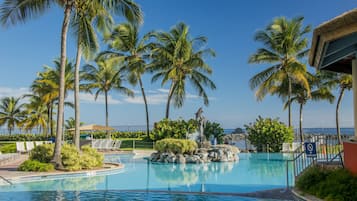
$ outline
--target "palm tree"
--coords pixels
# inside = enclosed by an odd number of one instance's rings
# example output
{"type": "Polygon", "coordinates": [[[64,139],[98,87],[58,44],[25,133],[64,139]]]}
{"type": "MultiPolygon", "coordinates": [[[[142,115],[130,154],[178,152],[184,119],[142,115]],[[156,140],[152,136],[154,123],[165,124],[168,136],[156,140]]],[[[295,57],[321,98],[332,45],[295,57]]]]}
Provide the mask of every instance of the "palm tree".
{"type": "Polygon", "coordinates": [[[209,105],[209,100],[204,87],[208,87],[212,90],[216,88],[215,84],[208,77],[212,72],[212,68],[202,59],[206,56],[215,56],[213,49],[205,49],[201,48],[207,43],[207,38],[203,36],[191,39],[189,32],[189,27],[183,23],[179,23],[168,32],[155,32],[151,35],[158,41],[155,48],[153,50],[153,61],[150,65],[151,70],[155,72],[152,81],[154,82],[161,78],[162,80],[161,84],[164,85],[168,82],[171,82],[166,106],[166,113],[165,118],[169,118],[169,112],[171,99],[174,98],[174,106],[178,107],[182,107],[184,102],[186,91],[186,83],[189,82],[198,93],[199,96],[202,97],[205,105],[209,105]]]}
{"type": "MultiPolygon", "coordinates": [[[[38,73],[37,77],[30,87],[34,94],[41,97],[43,104],[47,105],[48,120],[48,124],[51,130],[51,135],[53,135],[52,116],[55,103],[58,105],[59,95],[59,91],[60,69],[61,67],[59,59],[54,60],[55,67],[53,68],[48,66],[44,66],[43,72],[38,73]]],[[[65,96],[67,96],[69,90],[73,90],[74,86],[74,82],[73,63],[66,61],[65,70],[65,96]]],[[[63,104],[68,105],[66,102],[63,104]]]]}
{"type": "Polygon", "coordinates": [[[47,136],[47,128],[48,124],[47,123],[48,115],[47,110],[48,110],[47,106],[41,101],[43,100],[41,96],[31,95],[30,96],[30,102],[25,104],[24,104],[26,116],[21,123],[22,125],[25,130],[31,130],[35,128],[38,128],[39,132],[40,132],[44,131],[47,136]]]}
{"type": "Polygon", "coordinates": [[[21,97],[17,98],[13,97],[5,97],[0,100],[0,126],[7,124],[7,126],[10,136],[15,126],[20,126],[22,121],[24,117],[24,114],[22,110],[24,106],[24,104],[20,103],[20,102],[22,98],[21,97]]]}
{"type": "MultiPolygon", "coordinates": [[[[88,64],[83,67],[83,80],[88,82],[83,84],[84,88],[91,89],[96,89],[95,95],[95,99],[97,99],[100,93],[104,93],[105,98],[105,102],[106,126],[109,127],[108,103],[108,93],[112,89],[125,94],[132,97],[134,93],[129,89],[123,86],[122,84],[125,80],[123,72],[123,68],[120,68],[119,63],[115,61],[111,60],[105,60],[101,58],[96,59],[96,63],[98,67],[88,64]]],[[[110,138],[109,132],[107,130],[107,138],[110,138]]]]}
{"type": "Polygon", "coordinates": [[[148,106],[145,92],[142,80],[142,76],[147,70],[147,66],[146,61],[149,56],[148,54],[150,49],[152,45],[151,43],[147,44],[146,42],[148,35],[147,35],[140,39],[139,36],[138,27],[130,23],[123,23],[114,28],[113,32],[111,34],[107,39],[107,43],[109,44],[109,50],[100,54],[108,59],[116,59],[123,60],[125,64],[124,69],[129,72],[128,81],[134,86],[139,84],[145,107],[146,117],[146,129],[147,137],[149,137],[149,117],[148,106]]]}
{"type": "MultiPolygon", "coordinates": [[[[307,89],[302,85],[298,83],[292,83],[292,96],[290,102],[297,102],[299,105],[299,126],[300,142],[304,142],[302,121],[303,123],[303,107],[309,100],[316,101],[326,100],[333,104],[334,96],[331,91],[331,86],[327,83],[323,76],[318,75],[313,75],[306,71],[306,77],[309,83],[310,89],[307,89]]],[[[286,95],[288,86],[288,81],[284,79],[284,82],[280,85],[280,89],[272,93],[280,96],[285,93],[286,95]]],[[[289,100],[286,100],[285,104],[284,109],[288,107],[289,105],[289,100]]]]}
{"type": "MultiPolygon", "coordinates": [[[[105,35],[109,33],[113,22],[112,18],[110,14],[103,3],[105,1],[97,1],[89,0],[85,1],[75,1],[75,7],[72,19],[72,25],[77,43],[77,51],[75,67],[75,124],[74,143],[79,150],[79,140],[80,134],[79,130],[80,122],[80,115],[79,92],[79,70],[82,53],[85,59],[89,59],[95,53],[96,53],[99,47],[96,34],[94,27],[98,28],[99,31],[105,35]]],[[[120,14],[125,16],[127,20],[128,20],[134,23],[142,23],[142,14],[140,8],[134,3],[127,4],[130,2],[126,0],[124,1],[118,1],[118,5],[121,6],[120,14]]]]}
{"type": "MultiPolygon", "coordinates": [[[[306,68],[299,60],[307,56],[308,51],[307,46],[309,41],[303,36],[310,31],[311,27],[309,26],[302,27],[303,17],[297,17],[289,20],[284,17],[280,17],[273,20],[273,22],[267,26],[265,30],[260,31],[256,33],[255,40],[263,43],[265,47],[257,49],[257,52],[250,56],[249,63],[255,63],[259,64],[264,63],[273,65],[265,70],[257,74],[250,79],[250,87],[253,89],[258,88],[256,92],[256,96],[258,100],[262,100],[266,94],[271,93],[271,89],[281,84],[282,80],[288,79],[287,99],[290,100],[292,92],[292,82],[296,82],[302,84],[305,89],[310,89],[308,82],[305,76],[306,68]]],[[[288,102],[288,126],[291,127],[291,101],[288,102]]]]}

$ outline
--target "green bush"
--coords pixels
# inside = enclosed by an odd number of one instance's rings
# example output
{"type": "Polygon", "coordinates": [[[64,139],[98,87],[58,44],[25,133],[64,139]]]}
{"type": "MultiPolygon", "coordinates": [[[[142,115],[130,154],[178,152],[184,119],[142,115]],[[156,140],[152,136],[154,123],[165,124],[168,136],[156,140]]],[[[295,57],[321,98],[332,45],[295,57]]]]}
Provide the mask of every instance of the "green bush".
{"type": "Polygon", "coordinates": [[[16,153],[17,149],[16,148],[16,144],[7,144],[0,147],[0,152],[3,153],[16,153]]]}
{"type": "Polygon", "coordinates": [[[220,125],[219,123],[207,121],[204,128],[204,134],[207,140],[210,140],[211,136],[217,139],[217,143],[219,144],[223,144],[224,130],[220,125]]]}
{"type": "Polygon", "coordinates": [[[265,119],[259,116],[255,123],[249,125],[245,125],[248,136],[248,140],[256,147],[258,152],[265,151],[273,152],[277,152],[281,151],[282,147],[282,143],[287,142],[292,142],[294,138],[293,133],[293,129],[288,127],[283,123],[278,121],[278,119],[265,118],[265,119]],[[269,144],[269,150],[266,150],[267,144],[269,144]]]}
{"type": "Polygon", "coordinates": [[[26,160],[19,166],[18,170],[23,171],[31,171],[42,172],[46,172],[53,171],[54,170],[54,166],[52,164],[48,163],[43,163],[36,160],[26,160]]]}
{"type": "Polygon", "coordinates": [[[357,176],[354,176],[344,169],[324,169],[317,167],[312,167],[307,170],[299,177],[296,183],[296,187],[302,191],[316,196],[325,200],[337,201],[341,200],[348,201],[353,201],[357,200],[357,176]]]}
{"type": "Polygon", "coordinates": [[[54,145],[52,144],[44,144],[42,145],[37,146],[32,150],[30,152],[30,156],[28,157],[32,160],[36,160],[43,163],[49,163],[51,160],[53,156],[54,150],[54,145]]]}
{"type": "Polygon", "coordinates": [[[15,134],[11,135],[0,135],[0,141],[45,141],[49,140],[50,136],[48,136],[40,134],[15,134]]]}
{"type": "Polygon", "coordinates": [[[67,144],[64,144],[62,147],[61,153],[62,163],[65,169],[68,170],[72,171],[79,170],[81,169],[80,158],[80,156],[75,146],[67,144]]]}
{"type": "Polygon", "coordinates": [[[177,139],[164,139],[156,142],[155,147],[155,149],[159,152],[171,152],[177,154],[183,154],[185,153],[190,154],[194,152],[197,148],[198,147],[196,142],[191,140],[177,139]]]}
{"type": "Polygon", "coordinates": [[[198,125],[196,120],[190,119],[190,120],[186,122],[185,120],[174,120],[164,119],[159,122],[156,122],[152,131],[150,134],[150,139],[155,141],[167,138],[181,139],[185,139],[187,134],[193,132],[198,129],[197,128],[198,125]]]}
{"type": "Polygon", "coordinates": [[[90,147],[91,146],[82,146],[81,149],[82,151],[80,163],[82,169],[90,169],[96,167],[101,167],[103,164],[104,156],[95,149],[90,147]]]}

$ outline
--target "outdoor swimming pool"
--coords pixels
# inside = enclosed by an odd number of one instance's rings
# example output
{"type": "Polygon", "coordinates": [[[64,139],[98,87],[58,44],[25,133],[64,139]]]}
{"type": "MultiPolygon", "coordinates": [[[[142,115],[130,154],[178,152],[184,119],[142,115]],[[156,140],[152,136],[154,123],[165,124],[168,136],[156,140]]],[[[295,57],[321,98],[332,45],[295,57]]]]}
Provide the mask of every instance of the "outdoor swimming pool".
{"type": "MultiPolygon", "coordinates": [[[[273,154],[257,154],[241,153],[239,161],[232,163],[187,164],[186,165],[172,164],[153,164],[142,158],[136,159],[131,155],[107,155],[105,160],[113,162],[121,162],[125,164],[125,168],[121,171],[113,174],[90,177],[82,177],[58,179],[55,178],[42,181],[30,181],[0,187],[0,201],[4,196],[14,198],[11,200],[35,200],[30,197],[37,197],[45,194],[49,197],[55,197],[62,196],[66,200],[72,200],[72,198],[78,196],[83,200],[92,200],[86,196],[96,192],[100,196],[118,194],[125,194],[129,197],[134,197],[140,195],[138,200],[149,200],[142,197],[147,195],[151,200],[161,200],[150,198],[162,194],[168,196],[180,192],[198,193],[202,192],[215,193],[245,193],[286,187],[286,160],[291,158],[293,155],[273,154]],[[169,194],[164,194],[161,192],[172,192],[169,194]]],[[[196,200],[200,198],[196,196],[206,197],[204,195],[197,195],[191,194],[185,196],[188,198],[182,200],[196,200]]],[[[223,200],[230,196],[224,196],[221,198],[209,195],[210,200],[223,200]]],[[[250,199],[242,198],[234,200],[256,200],[250,199]]],[[[177,194],[178,198],[184,196],[184,194],[177,194]]],[[[290,175],[290,180],[292,185],[292,175],[290,175]]]]}

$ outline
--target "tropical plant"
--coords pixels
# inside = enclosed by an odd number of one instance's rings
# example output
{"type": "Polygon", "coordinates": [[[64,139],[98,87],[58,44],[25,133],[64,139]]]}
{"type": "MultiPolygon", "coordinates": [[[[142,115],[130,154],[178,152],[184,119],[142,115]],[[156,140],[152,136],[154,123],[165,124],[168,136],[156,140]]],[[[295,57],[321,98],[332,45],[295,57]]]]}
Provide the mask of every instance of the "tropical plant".
{"type": "Polygon", "coordinates": [[[164,119],[160,121],[155,123],[152,131],[150,134],[150,138],[155,141],[167,138],[182,139],[186,139],[188,134],[192,133],[196,131],[198,127],[198,124],[196,120],[192,119],[186,122],[186,121],[181,119],[177,120],[174,120],[164,119]]]}
{"type": "Polygon", "coordinates": [[[234,130],[232,133],[233,134],[238,134],[245,133],[243,129],[239,127],[235,129],[234,130]]]}
{"type": "Polygon", "coordinates": [[[220,125],[219,123],[215,122],[213,122],[207,121],[204,126],[204,132],[203,132],[207,140],[210,140],[212,138],[216,138],[218,144],[223,144],[224,130],[220,125]]]}
{"type": "Polygon", "coordinates": [[[290,20],[289,20],[284,17],[280,17],[273,20],[273,22],[268,25],[265,30],[258,31],[255,36],[255,40],[263,43],[265,47],[257,49],[257,52],[250,56],[249,63],[256,63],[258,64],[265,63],[273,65],[263,71],[253,76],[250,80],[250,87],[253,89],[258,88],[256,92],[256,96],[258,100],[262,100],[268,93],[273,93],[283,80],[287,80],[288,84],[286,100],[288,100],[288,126],[291,127],[291,108],[292,82],[300,83],[304,88],[309,89],[308,82],[305,76],[306,70],[306,66],[298,60],[300,60],[307,56],[308,50],[307,48],[308,44],[308,40],[304,35],[311,31],[311,27],[308,26],[303,27],[302,22],[304,18],[302,17],[296,17],[290,20]]]}
{"type": "Polygon", "coordinates": [[[166,138],[168,139],[164,139],[157,141],[154,148],[159,152],[163,153],[164,152],[171,152],[175,154],[182,154],[186,153],[187,154],[191,154],[196,150],[198,146],[196,142],[191,140],[181,139],[174,139],[166,138]]]}
{"type": "Polygon", "coordinates": [[[30,131],[35,128],[38,128],[40,134],[43,130],[46,136],[48,131],[47,126],[47,122],[48,116],[47,112],[48,108],[44,105],[42,101],[42,97],[33,95],[31,96],[30,97],[30,102],[24,104],[24,109],[25,107],[24,113],[26,116],[21,123],[23,128],[27,131],[30,131]]]}
{"type": "Polygon", "coordinates": [[[263,118],[260,115],[253,124],[245,125],[246,130],[248,134],[248,140],[256,147],[258,152],[264,151],[273,152],[277,152],[281,151],[283,142],[292,142],[294,138],[293,129],[290,127],[288,127],[277,119],[263,118]]]}
{"type": "MultiPolygon", "coordinates": [[[[327,83],[323,72],[320,72],[314,75],[306,71],[306,77],[309,84],[309,88],[305,88],[305,86],[298,83],[292,82],[292,88],[290,102],[295,102],[299,104],[299,129],[300,141],[304,143],[303,128],[302,124],[303,120],[303,107],[309,100],[316,101],[326,100],[333,103],[335,97],[332,93],[331,88],[331,84],[327,83]]],[[[282,82],[273,93],[281,97],[286,97],[288,90],[288,80],[286,79],[282,81],[282,82]]],[[[286,101],[284,108],[285,110],[289,105],[289,100],[286,101]]]]}
{"type": "MultiPolygon", "coordinates": [[[[80,133],[79,129],[80,123],[80,115],[79,92],[79,70],[81,58],[83,53],[84,58],[89,59],[99,48],[96,32],[93,27],[96,27],[102,34],[106,35],[110,32],[113,20],[110,14],[106,8],[103,0],[94,1],[90,0],[82,1],[76,0],[74,4],[75,8],[73,12],[71,23],[75,37],[77,40],[77,50],[75,68],[75,126],[74,143],[79,151],[79,139],[80,133]]],[[[142,23],[142,15],[139,7],[135,3],[131,2],[128,4],[129,1],[125,0],[118,1],[120,5],[121,9],[118,13],[125,16],[126,19],[134,23],[142,23]]]]}
{"type": "Polygon", "coordinates": [[[209,105],[209,99],[204,87],[212,89],[217,89],[213,81],[209,79],[208,75],[211,75],[212,71],[211,67],[205,62],[204,57],[209,56],[215,56],[215,52],[211,49],[203,49],[207,42],[207,38],[203,36],[197,37],[192,39],[189,33],[189,27],[183,23],[179,23],[171,29],[168,33],[164,32],[154,32],[151,34],[157,41],[153,50],[152,57],[152,62],[150,66],[151,71],[156,72],[152,78],[153,83],[154,82],[162,78],[161,85],[164,85],[170,81],[170,85],[166,107],[166,111],[165,118],[169,118],[170,102],[173,97],[174,102],[174,106],[179,108],[182,107],[186,96],[186,85],[188,81],[202,98],[205,105],[209,105]]]}
{"type": "MultiPolygon", "coordinates": [[[[123,68],[120,68],[120,62],[112,60],[105,60],[102,58],[97,58],[96,61],[97,67],[92,65],[88,64],[83,67],[83,80],[88,82],[83,84],[84,88],[92,90],[96,90],[95,95],[95,99],[98,99],[99,94],[104,93],[105,99],[105,107],[106,125],[108,128],[109,124],[108,103],[108,94],[111,90],[115,90],[121,93],[123,93],[129,96],[133,96],[135,94],[131,90],[127,88],[122,85],[125,80],[125,75],[122,73],[124,72],[123,68]]],[[[111,138],[109,133],[107,130],[107,138],[111,138]]]]}
{"type": "MultiPolygon", "coordinates": [[[[75,119],[72,117],[71,117],[65,121],[65,129],[67,130],[73,128],[75,128],[75,119]]],[[[80,126],[84,125],[84,122],[80,122],[80,126]]]]}
{"type": "Polygon", "coordinates": [[[133,24],[129,23],[124,23],[115,27],[110,36],[105,40],[109,45],[109,50],[101,53],[101,55],[106,57],[109,59],[111,58],[123,60],[125,64],[124,68],[129,72],[128,81],[134,86],[139,85],[143,99],[145,107],[146,119],[146,134],[149,139],[149,116],[148,105],[142,79],[143,74],[147,71],[147,67],[146,60],[149,56],[149,51],[152,45],[151,43],[147,44],[146,42],[148,35],[146,35],[140,39],[139,34],[138,27],[133,24]]]}
{"type": "Polygon", "coordinates": [[[16,98],[14,97],[5,97],[0,100],[0,126],[7,124],[6,125],[9,133],[11,136],[12,131],[14,130],[15,126],[20,126],[22,121],[24,117],[24,114],[23,109],[24,105],[21,101],[21,97],[16,98]]]}

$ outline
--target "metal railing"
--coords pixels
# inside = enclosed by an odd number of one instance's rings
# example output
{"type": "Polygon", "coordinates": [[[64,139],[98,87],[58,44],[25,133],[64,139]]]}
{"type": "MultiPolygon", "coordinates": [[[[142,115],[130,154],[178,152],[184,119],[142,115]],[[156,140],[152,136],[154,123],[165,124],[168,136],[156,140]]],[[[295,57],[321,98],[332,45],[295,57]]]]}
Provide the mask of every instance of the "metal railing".
{"type": "Polygon", "coordinates": [[[0,175],[0,179],[1,179],[7,183],[11,185],[13,185],[13,183],[7,179],[0,175]]]}

